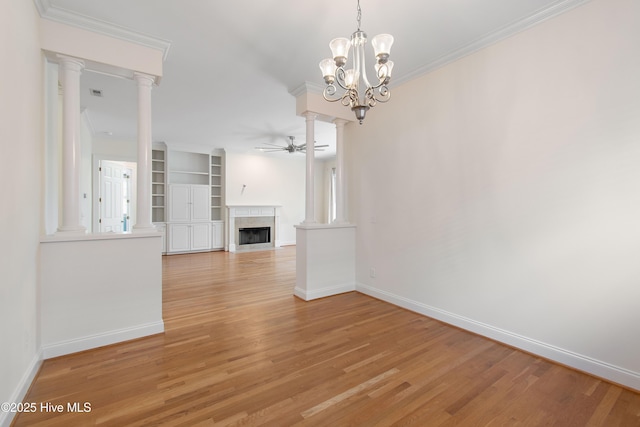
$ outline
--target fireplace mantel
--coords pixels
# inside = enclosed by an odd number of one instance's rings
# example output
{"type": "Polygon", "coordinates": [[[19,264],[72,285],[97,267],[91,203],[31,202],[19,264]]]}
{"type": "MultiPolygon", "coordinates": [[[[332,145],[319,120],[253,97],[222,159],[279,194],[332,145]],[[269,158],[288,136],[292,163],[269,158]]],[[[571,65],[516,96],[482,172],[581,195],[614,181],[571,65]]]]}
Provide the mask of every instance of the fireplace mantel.
{"type": "Polygon", "coordinates": [[[251,221],[261,222],[265,221],[272,221],[273,230],[271,234],[272,241],[268,248],[272,248],[280,247],[280,225],[279,221],[280,213],[280,205],[227,205],[227,214],[228,214],[227,244],[225,249],[230,252],[235,252],[239,250],[238,245],[238,222],[251,221]],[[238,221],[239,217],[243,219],[238,221]]]}

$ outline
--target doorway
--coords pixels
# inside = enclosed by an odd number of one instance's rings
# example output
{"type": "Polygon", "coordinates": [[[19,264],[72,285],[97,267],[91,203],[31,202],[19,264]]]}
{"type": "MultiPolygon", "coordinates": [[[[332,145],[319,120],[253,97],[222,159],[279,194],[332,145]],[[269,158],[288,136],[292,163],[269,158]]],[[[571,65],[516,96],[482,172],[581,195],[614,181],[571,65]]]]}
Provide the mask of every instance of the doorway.
{"type": "Polygon", "coordinates": [[[132,218],[135,218],[135,191],[136,163],[132,162],[109,160],[98,160],[97,174],[97,183],[98,195],[97,200],[95,228],[99,233],[110,232],[131,232],[132,218]]]}

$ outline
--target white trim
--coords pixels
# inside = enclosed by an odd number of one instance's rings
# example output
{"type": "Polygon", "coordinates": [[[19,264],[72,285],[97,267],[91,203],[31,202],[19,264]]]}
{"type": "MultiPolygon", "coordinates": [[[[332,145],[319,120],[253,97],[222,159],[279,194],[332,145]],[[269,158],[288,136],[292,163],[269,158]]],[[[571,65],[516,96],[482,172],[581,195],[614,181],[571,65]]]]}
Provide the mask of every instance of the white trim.
{"type": "Polygon", "coordinates": [[[311,82],[305,81],[305,82],[294,88],[288,91],[290,94],[296,98],[301,95],[307,93],[312,93],[321,95],[324,91],[325,85],[320,84],[315,82],[311,82]]]}
{"type": "Polygon", "coordinates": [[[396,86],[407,82],[445,66],[457,60],[481,50],[487,47],[547,20],[559,15],[572,9],[587,3],[592,0],[559,0],[559,1],[524,18],[506,25],[499,29],[491,32],[476,40],[442,56],[427,64],[415,70],[396,79],[392,79],[391,86],[396,86]]]}
{"type": "Polygon", "coordinates": [[[326,287],[318,289],[308,292],[296,286],[294,289],[294,295],[297,297],[306,301],[332,296],[344,293],[356,291],[356,283],[348,283],[344,284],[326,287]]]}
{"type": "Polygon", "coordinates": [[[640,391],[640,373],[629,370],[533,339],[452,313],[360,283],[356,284],[356,291],[409,310],[475,333],[564,365],[630,388],[640,391]]]}
{"type": "MultiPolygon", "coordinates": [[[[13,402],[17,403],[23,401],[42,364],[42,355],[41,352],[34,356],[26,371],[24,373],[18,385],[7,402],[13,402]]],[[[16,413],[0,411],[0,427],[9,427],[16,413]]]]}
{"type": "Polygon", "coordinates": [[[105,332],[100,334],[93,335],[43,346],[42,351],[43,358],[47,359],[104,346],[139,338],[164,332],[164,321],[158,321],[152,323],[144,324],[133,327],[105,332]]]}
{"type": "Polygon", "coordinates": [[[163,55],[163,60],[166,60],[171,45],[170,41],[165,40],[145,34],[105,21],[100,20],[50,4],[50,0],[34,0],[35,5],[41,17],[42,18],[83,29],[150,48],[162,51],[163,55]]]}

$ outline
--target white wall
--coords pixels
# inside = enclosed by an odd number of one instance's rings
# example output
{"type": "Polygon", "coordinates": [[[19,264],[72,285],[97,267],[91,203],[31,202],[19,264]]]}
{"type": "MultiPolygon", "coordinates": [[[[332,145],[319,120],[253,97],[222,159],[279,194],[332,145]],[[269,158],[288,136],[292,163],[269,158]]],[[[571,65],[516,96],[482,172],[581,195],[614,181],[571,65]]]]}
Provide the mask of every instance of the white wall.
{"type": "Polygon", "coordinates": [[[158,233],[111,234],[107,233],[72,237],[57,235],[48,238],[41,243],[40,254],[41,290],[40,294],[41,344],[44,358],[50,358],[163,332],[164,328],[162,316],[162,280],[161,237],[158,233]]]}
{"type": "Polygon", "coordinates": [[[594,0],[582,6],[395,89],[390,103],[371,109],[363,126],[348,125],[346,131],[351,219],[357,223],[357,279],[363,291],[633,387],[640,390],[640,342],[636,328],[640,321],[640,77],[640,2],[633,0],[594,0]],[[370,277],[370,268],[376,269],[376,278],[370,277]]]}
{"type": "Polygon", "coordinates": [[[296,236],[294,226],[299,224],[305,219],[305,160],[304,156],[286,153],[275,155],[252,154],[230,151],[226,151],[226,177],[225,188],[227,205],[281,205],[280,216],[281,233],[280,240],[283,245],[295,244],[296,236]]]}
{"type": "MultiPolygon", "coordinates": [[[[20,401],[27,389],[38,366],[37,308],[36,304],[37,286],[37,265],[39,238],[43,225],[41,217],[42,205],[42,170],[44,165],[42,159],[44,130],[43,125],[43,94],[44,66],[39,47],[38,34],[38,16],[32,1],[12,1],[3,3],[0,7],[0,56],[4,64],[0,69],[0,116],[2,120],[0,132],[0,198],[2,205],[0,214],[0,283],[0,402],[20,401]]],[[[10,413],[0,412],[0,426],[8,422],[10,413]]]]}
{"type": "Polygon", "coordinates": [[[117,138],[95,135],[93,138],[92,154],[104,159],[119,161],[126,161],[137,162],[137,140],[128,140],[117,138]]]}

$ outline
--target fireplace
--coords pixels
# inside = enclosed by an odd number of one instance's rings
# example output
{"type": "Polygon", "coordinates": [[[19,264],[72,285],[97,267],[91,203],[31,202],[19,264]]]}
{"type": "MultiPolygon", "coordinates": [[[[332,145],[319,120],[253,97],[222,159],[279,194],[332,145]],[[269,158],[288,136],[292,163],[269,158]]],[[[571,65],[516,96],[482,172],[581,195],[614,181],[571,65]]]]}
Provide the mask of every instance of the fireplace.
{"type": "Polygon", "coordinates": [[[249,245],[269,243],[271,242],[271,227],[248,227],[246,228],[239,228],[239,245],[249,245]]]}
{"type": "Polygon", "coordinates": [[[229,252],[244,251],[264,250],[276,248],[280,246],[278,235],[279,229],[279,206],[271,205],[269,206],[228,206],[228,248],[229,252]]]}

